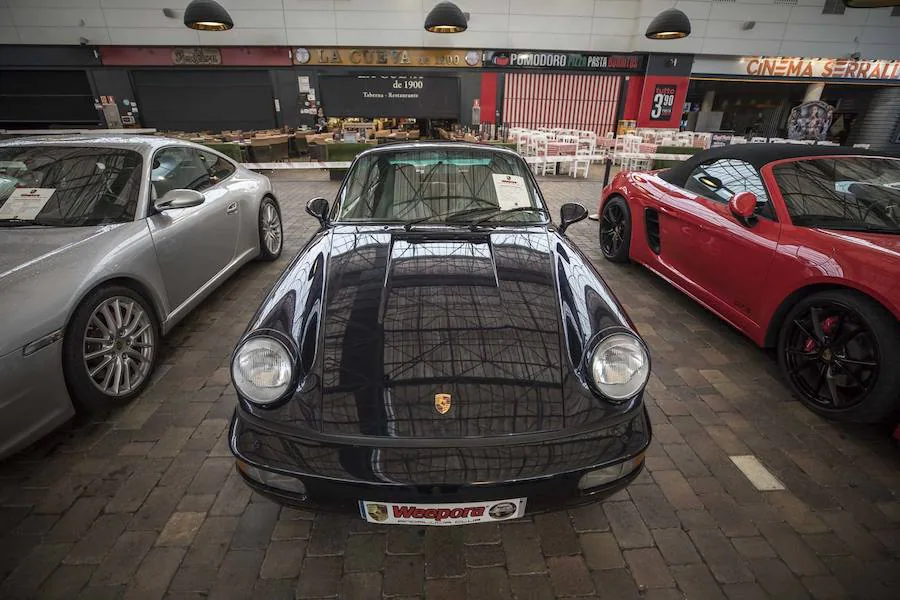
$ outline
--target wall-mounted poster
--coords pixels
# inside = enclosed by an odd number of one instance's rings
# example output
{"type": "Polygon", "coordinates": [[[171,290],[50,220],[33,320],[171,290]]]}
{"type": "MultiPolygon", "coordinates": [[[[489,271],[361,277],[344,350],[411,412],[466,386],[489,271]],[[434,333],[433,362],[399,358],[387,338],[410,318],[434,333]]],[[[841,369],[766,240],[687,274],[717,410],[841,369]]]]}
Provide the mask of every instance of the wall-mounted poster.
{"type": "Polygon", "coordinates": [[[651,100],[651,107],[649,117],[650,121],[667,121],[671,120],[678,86],[670,84],[656,84],[654,88],[651,100]]]}
{"type": "Polygon", "coordinates": [[[813,140],[820,141],[825,140],[832,123],[834,108],[823,101],[810,101],[802,104],[792,109],[788,121],[788,138],[795,140],[813,140]]]}

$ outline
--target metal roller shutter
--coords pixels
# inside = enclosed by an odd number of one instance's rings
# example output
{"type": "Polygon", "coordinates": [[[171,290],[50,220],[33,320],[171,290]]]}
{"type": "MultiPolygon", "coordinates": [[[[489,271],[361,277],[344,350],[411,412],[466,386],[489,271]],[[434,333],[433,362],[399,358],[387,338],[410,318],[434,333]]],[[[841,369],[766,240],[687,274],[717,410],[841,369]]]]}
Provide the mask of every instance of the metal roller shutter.
{"type": "Polygon", "coordinates": [[[101,121],[98,112],[94,105],[93,93],[86,72],[82,70],[1,70],[0,75],[0,125],[9,128],[51,127],[58,125],[96,125],[101,121]]]}

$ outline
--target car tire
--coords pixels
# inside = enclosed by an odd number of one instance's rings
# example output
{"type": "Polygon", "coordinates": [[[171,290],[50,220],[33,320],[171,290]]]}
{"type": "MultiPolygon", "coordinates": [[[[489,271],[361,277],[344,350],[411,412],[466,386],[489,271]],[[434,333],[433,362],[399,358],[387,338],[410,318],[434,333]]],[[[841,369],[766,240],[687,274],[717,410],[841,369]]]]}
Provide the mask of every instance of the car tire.
{"type": "Polygon", "coordinates": [[[616,263],[625,263],[629,262],[631,230],[631,215],[627,202],[620,196],[616,195],[608,198],[604,204],[600,216],[599,236],[602,255],[609,261],[616,263]]]}
{"type": "Polygon", "coordinates": [[[160,336],[159,322],[149,301],[134,289],[123,285],[105,285],[94,290],[79,304],[66,329],[62,349],[63,371],[74,404],[80,412],[96,412],[124,405],[142,392],[149,382],[157,360],[160,336]]]}
{"type": "Polygon", "coordinates": [[[259,209],[258,224],[260,251],[259,259],[265,261],[273,261],[280,257],[283,247],[283,230],[280,209],[275,200],[268,196],[263,198],[259,209]]]}
{"type": "Polygon", "coordinates": [[[777,350],[780,369],[795,395],[811,410],[827,418],[840,421],[863,423],[879,422],[897,412],[900,407],[900,369],[891,366],[900,354],[900,325],[895,317],[871,298],[852,290],[830,290],[809,295],[801,300],[790,310],[781,327],[777,350]]]}

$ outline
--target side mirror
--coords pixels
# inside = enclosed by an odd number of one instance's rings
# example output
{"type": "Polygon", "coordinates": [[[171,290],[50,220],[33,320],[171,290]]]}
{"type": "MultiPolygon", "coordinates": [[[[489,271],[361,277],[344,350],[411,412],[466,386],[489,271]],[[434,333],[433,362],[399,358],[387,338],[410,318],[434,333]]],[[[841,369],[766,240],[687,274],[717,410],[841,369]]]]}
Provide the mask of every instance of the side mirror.
{"type": "Polygon", "coordinates": [[[306,206],[306,212],[317,219],[322,227],[325,227],[327,223],[327,216],[329,209],[329,203],[324,197],[317,197],[309,201],[306,206]]]}
{"type": "Polygon", "coordinates": [[[187,189],[175,189],[168,192],[154,202],[154,209],[160,212],[173,209],[179,209],[197,206],[203,203],[205,199],[204,195],[198,191],[187,189]]]}
{"type": "Polygon", "coordinates": [[[567,228],[572,224],[587,218],[588,213],[583,205],[576,203],[565,203],[560,210],[560,225],[558,229],[560,233],[564,233],[567,228]]]}
{"type": "Polygon", "coordinates": [[[745,191],[734,194],[728,203],[729,208],[732,214],[739,220],[746,223],[754,217],[757,204],[757,197],[751,192],[745,191]]]}

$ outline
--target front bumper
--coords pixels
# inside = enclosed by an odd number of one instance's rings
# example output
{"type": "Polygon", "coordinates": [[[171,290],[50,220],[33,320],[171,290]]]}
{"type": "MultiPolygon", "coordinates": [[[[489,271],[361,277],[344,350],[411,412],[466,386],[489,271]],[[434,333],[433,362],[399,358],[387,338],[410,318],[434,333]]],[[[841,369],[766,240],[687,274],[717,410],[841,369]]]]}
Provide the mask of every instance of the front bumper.
{"type": "Polygon", "coordinates": [[[359,514],[358,501],[363,500],[383,502],[436,504],[473,502],[527,497],[526,514],[562,509],[603,499],[628,485],[640,472],[643,466],[642,456],[650,442],[651,432],[646,412],[642,408],[630,419],[605,428],[576,436],[522,444],[445,447],[423,447],[410,440],[408,444],[398,445],[395,440],[389,447],[315,441],[273,432],[260,423],[247,418],[238,407],[229,428],[229,446],[238,460],[239,471],[251,488],[279,503],[315,511],[359,514]],[[619,478],[586,490],[579,489],[578,483],[585,473],[631,460],[635,466],[619,478]],[[252,475],[258,470],[302,480],[303,493],[266,485],[252,475]]]}

